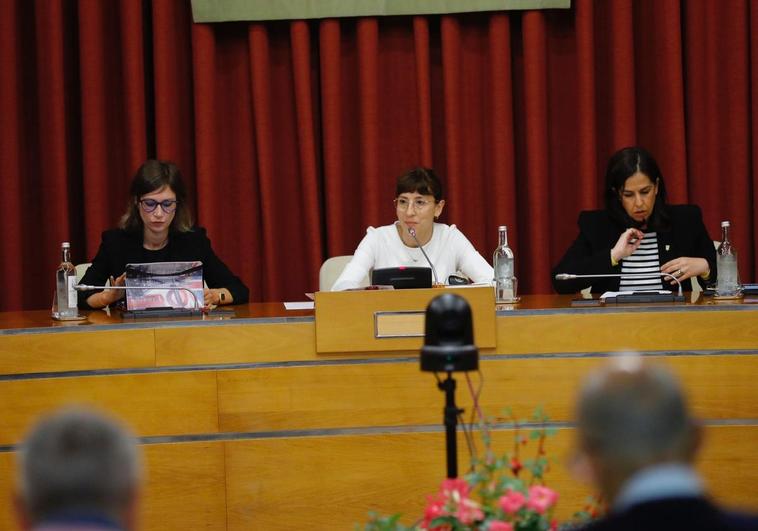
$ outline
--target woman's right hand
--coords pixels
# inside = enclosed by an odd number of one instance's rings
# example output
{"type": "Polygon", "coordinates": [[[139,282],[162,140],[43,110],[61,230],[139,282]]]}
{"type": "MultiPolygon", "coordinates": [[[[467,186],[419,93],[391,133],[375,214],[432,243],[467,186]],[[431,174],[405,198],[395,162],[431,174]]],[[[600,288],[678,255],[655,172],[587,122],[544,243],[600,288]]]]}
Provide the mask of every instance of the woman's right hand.
{"type": "Polygon", "coordinates": [[[611,251],[611,257],[613,261],[617,263],[629,256],[638,248],[644,235],[640,230],[633,228],[629,228],[622,233],[611,251]]]}
{"type": "MultiPolygon", "coordinates": [[[[102,293],[101,297],[103,302],[105,302],[104,306],[112,304],[125,296],[125,290],[116,289],[112,289],[106,288],[102,293]]],[[[125,286],[125,273],[124,273],[115,279],[111,275],[110,280],[110,285],[115,286],[125,286]]]]}

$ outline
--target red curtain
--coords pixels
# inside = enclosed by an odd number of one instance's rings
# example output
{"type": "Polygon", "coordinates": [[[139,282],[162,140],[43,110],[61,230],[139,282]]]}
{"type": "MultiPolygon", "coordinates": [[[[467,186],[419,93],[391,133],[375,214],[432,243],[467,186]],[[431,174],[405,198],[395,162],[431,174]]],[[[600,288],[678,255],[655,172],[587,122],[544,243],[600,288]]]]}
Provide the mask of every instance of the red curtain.
{"type": "Polygon", "coordinates": [[[3,227],[0,260],[4,310],[45,308],[50,303],[61,241],[70,240],[77,263],[92,259],[102,231],[115,225],[125,206],[131,175],[147,156],[176,161],[190,182],[197,222],[207,228],[216,251],[250,287],[253,300],[303,299],[302,292],[316,290],[319,265],[327,256],[352,253],[367,227],[392,222],[394,178],[418,163],[436,168],[445,180],[447,202],[443,221],[457,224],[486,258],[495,247],[497,224],[508,224],[523,293],[549,293],[549,270],[575,236],[578,211],[601,206],[604,165],[612,151],[631,143],[648,147],[659,159],[673,203],[689,202],[701,205],[711,237],[719,239],[719,221],[731,219],[743,280],[755,281],[758,222],[753,207],[758,191],[756,172],[758,109],[758,11],[749,0],[714,2],[707,0],[576,0],[568,10],[253,23],[193,24],[189,2],[182,0],[56,1],[0,0],[0,219],[3,227]]]}

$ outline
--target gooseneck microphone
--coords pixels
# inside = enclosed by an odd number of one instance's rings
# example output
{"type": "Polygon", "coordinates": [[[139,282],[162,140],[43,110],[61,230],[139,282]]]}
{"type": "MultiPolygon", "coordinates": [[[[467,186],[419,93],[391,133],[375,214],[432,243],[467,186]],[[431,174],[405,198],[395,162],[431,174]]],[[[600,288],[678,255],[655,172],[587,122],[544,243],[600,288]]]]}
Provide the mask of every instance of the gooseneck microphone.
{"type": "Polygon", "coordinates": [[[555,275],[555,280],[571,280],[579,278],[614,278],[626,277],[638,279],[662,277],[669,277],[677,283],[678,287],[677,297],[683,297],[682,285],[679,279],[671,273],[658,272],[656,273],[643,273],[631,274],[627,273],[601,274],[580,274],[560,273],[555,275]]]}
{"type": "Polygon", "coordinates": [[[437,273],[435,268],[433,264],[429,258],[423,247],[420,243],[416,236],[416,232],[413,227],[409,227],[408,231],[421,251],[426,260],[430,266],[434,277],[434,281],[435,285],[440,285],[438,279],[437,273]]]}
{"type": "Polygon", "coordinates": [[[188,288],[181,286],[168,286],[152,287],[148,288],[132,286],[98,286],[92,285],[78,284],[73,287],[78,291],[102,290],[113,289],[128,291],[129,290],[146,290],[144,289],[172,291],[173,290],[181,290],[190,293],[194,301],[194,310],[201,310],[202,306],[200,305],[197,297],[193,291],[188,288]]]}

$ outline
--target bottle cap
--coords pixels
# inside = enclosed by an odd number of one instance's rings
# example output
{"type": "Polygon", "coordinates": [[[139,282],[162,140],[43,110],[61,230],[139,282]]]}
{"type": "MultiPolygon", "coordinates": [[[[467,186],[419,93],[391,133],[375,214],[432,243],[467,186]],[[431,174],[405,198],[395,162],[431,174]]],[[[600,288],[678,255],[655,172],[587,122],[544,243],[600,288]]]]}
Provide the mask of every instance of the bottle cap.
{"type": "Polygon", "coordinates": [[[498,227],[498,231],[507,231],[507,226],[503,225],[502,225],[498,227]]]}
{"type": "Polygon", "coordinates": [[[70,248],[70,242],[65,241],[64,243],[63,241],[61,247],[64,248],[70,248]]]}
{"type": "Polygon", "coordinates": [[[730,227],[730,222],[728,221],[722,221],[721,223],[721,227],[730,227]]]}

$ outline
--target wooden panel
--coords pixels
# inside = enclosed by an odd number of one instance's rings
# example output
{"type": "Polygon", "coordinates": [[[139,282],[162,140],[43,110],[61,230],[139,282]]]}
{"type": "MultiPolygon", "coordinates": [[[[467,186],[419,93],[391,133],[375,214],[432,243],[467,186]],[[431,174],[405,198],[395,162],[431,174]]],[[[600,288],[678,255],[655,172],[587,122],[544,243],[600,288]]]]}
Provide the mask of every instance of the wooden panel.
{"type": "Polygon", "coordinates": [[[374,314],[378,311],[424,311],[431,300],[443,293],[455,293],[465,298],[471,304],[476,344],[484,348],[494,347],[496,343],[495,326],[495,310],[494,289],[487,287],[473,287],[467,288],[442,290],[436,289],[329,292],[317,292],[315,308],[316,314],[316,352],[369,352],[419,349],[422,343],[422,338],[375,338],[374,314]]]}
{"type": "Polygon", "coordinates": [[[155,330],[157,359],[157,366],[227,363],[262,362],[315,359],[315,338],[314,325],[311,321],[303,323],[281,323],[193,327],[161,328],[155,330]]]}
{"type": "Polygon", "coordinates": [[[266,369],[220,371],[218,376],[219,396],[219,424],[222,431],[244,431],[368,426],[405,425],[440,421],[444,395],[437,389],[436,382],[431,374],[420,372],[417,364],[405,363],[296,367],[266,369]]]}
{"type": "Polygon", "coordinates": [[[140,530],[149,531],[226,530],[226,508],[224,442],[204,442],[198,443],[164,444],[143,446],[147,471],[147,484],[141,499],[140,530]]]}
{"type": "Polygon", "coordinates": [[[7,530],[18,528],[12,502],[15,491],[15,453],[8,453],[0,453],[0,529],[7,530]]]}
{"type": "Polygon", "coordinates": [[[758,455],[755,450],[758,446],[758,426],[730,426],[710,427],[705,430],[703,446],[697,462],[698,468],[705,477],[707,487],[717,500],[729,506],[739,507],[758,513],[758,497],[756,497],[756,486],[758,482],[758,455]]]}
{"type": "Polygon", "coordinates": [[[88,404],[113,413],[127,421],[139,436],[202,433],[215,433],[217,429],[217,398],[215,373],[209,372],[178,372],[176,373],[117,375],[6,381],[0,382],[0,395],[3,399],[0,403],[0,444],[9,444],[18,442],[32,423],[42,414],[69,403],[88,404]]]}
{"type": "MultiPolygon", "coordinates": [[[[404,513],[403,523],[410,524],[422,515],[426,496],[435,492],[445,475],[444,433],[424,433],[417,434],[367,435],[227,442],[227,483],[228,527],[230,531],[254,529],[351,529],[355,523],[365,522],[369,511],[376,510],[384,514],[404,513]]],[[[717,501],[758,510],[758,501],[754,496],[754,486],[758,480],[758,463],[754,453],[758,435],[758,427],[729,426],[708,429],[700,468],[717,501]],[[736,467],[734,456],[744,457],[736,467]]],[[[565,464],[572,449],[574,436],[572,430],[560,430],[557,436],[548,440],[548,455],[557,458],[547,476],[547,483],[561,494],[555,515],[563,521],[581,507],[590,489],[573,479],[565,464]]],[[[500,453],[511,447],[513,434],[508,429],[494,433],[494,448],[500,453]]],[[[459,468],[464,472],[469,459],[460,448],[459,468]]],[[[521,458],[533,457],[532,452],[526,451],[521,458]]]]}
{"type": "Polygon", "coordinates": [[[658,312],[645,311],[612,313],[606,312],[560,313],[544,315],[512,315],[497,319],[497,353],[594,352],[636,350],[707,350],[758,349],[758,330],[755,312],[716,310],[711,312],[701,311],[658,312]]]}
{"type": "MultiPolygon", "coordinates": [[[[437,389],[435,380],[430,373],[421,373],[417,363],[356,364],[252,369],[219,372],[219,421],[222,432],[427,424],[440,424],[444,394],[437,389]]],[[[554,420],[571,420],[573,413],[573,404],[582,378],[591,370],[607,361],[605,357],[561,358],[545,356],[525,359],[505,359],[482,361],[481,366],[485,379],[481,405],[489,414],[497,416],[505,404],[525,411],[537,404],[543,404],[554,420]]],[[[758,356],[753,355],[654,357],[650,360],[668,364],[681,378],[691,394],[692,406],[697,415],[704,418],[758,418],[758,401],[755,396],[755,383],[758,379],[758,356]]],[[[471,412],[471,401],[465,375],[456,373],[458,404],[471,412]]],[[[479,386],[479,375],[470,375],[474,388],[479,386]]]]}
{"type": "Polygon", "coordinates": [[[155,363],[154,334],[151,329],[133,329],[129,330],[84,331],[53,333],[0,335],[0,374],[14,374],[25,373],[139,367],[152,367],[155,363]]]}

